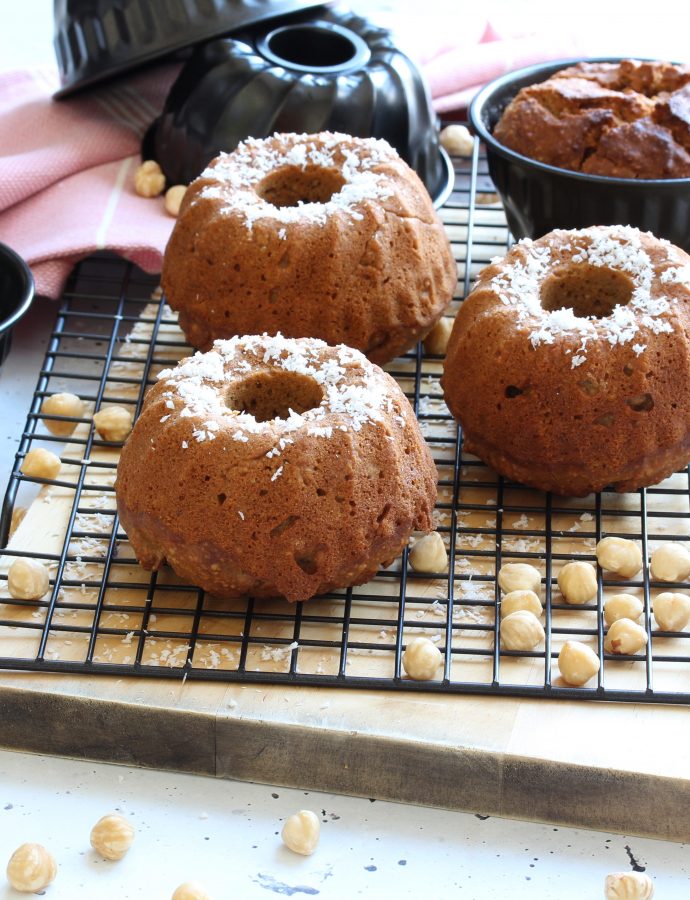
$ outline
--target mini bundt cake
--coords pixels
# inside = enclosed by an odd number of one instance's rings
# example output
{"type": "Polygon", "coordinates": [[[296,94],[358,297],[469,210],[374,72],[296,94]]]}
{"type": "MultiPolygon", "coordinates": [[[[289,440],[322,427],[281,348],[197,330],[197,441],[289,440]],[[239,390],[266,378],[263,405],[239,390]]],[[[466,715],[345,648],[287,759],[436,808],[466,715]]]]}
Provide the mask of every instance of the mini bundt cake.
{"type": "Polygon", "coordinates": [[[658,482],[690,461],[690,256],[667,242],[629,227],[611,226],[569,231],[557,230],[536,241],[524,239],[482,272],[471,294],[460,307],[449,342],[442,381],[447,406],[463,427],[465,449],[511,479],[563,495],[582,496],[609,486],[623,492],[658,482]]]}
{"type": "Polygon", "coordinates": [[[532,159],[558,167],[596,175],[625,178],[658,179],[690,177],[690,66],[678,66],[670,63],[624,60],[618,63],[580,63],[562,70],[543,82],[522,88],[504,111],[493,132],[495,138],[507,147],[532,159]]]}
{"type": "Polygon", "coordinates": [[[319,338],[331,344],[343,343],[362,351],[374,362],[383,363],[408,349],[429,332],[452,298],[457,278],[456,264],[445,231],[419,178],[386,142],[325,132],[317,135],[278,134],[264,140],[248,139],[231,154],[218,156],[188,189],[163,259],[162,285],[170,306],[179,312],[179,322],[192,346],[206,351],[216,339],[257,332],[319,338]]]}
{"type": "Polygon", "coordinates": [[[394,380],[360,353],[345,346],[329,347],[323,341],[263,335],[217,341],[211,351],[182,360],[175,368],[161,372],[122,451],[117,473],[116,492],[118,512],[136,556],[146,569],[158,569],[166,560],[181,578],[220,597],[284,597],[292,601],[370,580],[380,566],[389,564],[404,548],[413,530],[429,531],[436,494],[436,469],[408,401],[394,380]]]}

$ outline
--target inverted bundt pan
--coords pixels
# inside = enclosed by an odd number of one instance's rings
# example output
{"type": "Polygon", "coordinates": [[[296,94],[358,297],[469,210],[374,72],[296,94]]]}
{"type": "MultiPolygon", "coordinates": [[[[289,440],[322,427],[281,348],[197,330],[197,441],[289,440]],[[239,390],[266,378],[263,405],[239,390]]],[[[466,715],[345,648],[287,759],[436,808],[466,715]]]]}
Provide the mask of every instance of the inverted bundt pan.
{"type": "Polygon", "coordinates": [[[439,146],[437,123],[427,88],[418,69],[395,45],[389,32],[355,15],[323,10],[318,14],[302,15],[276,28],[275,22],[199,46],[183,67],[168,96],[162,115],[153,123],[143,140],[142,157],[159,161],[169,184],[188,184],[222,151],[230,152],[247,136],[262,138],[277,132],[314,133],[330,130],[355,136],[385,138],[419,175],[437,206],[443,203],[452,187],[453,167],[439,146]]]}
{"type": "MultiPolygon", "coordinates": [[[[574,229],[595,225],[631,225],[667,239],[690,253],[690,178],[660,179],[635,179],[598,176],[559,168],[528,158],[504,146],[494,138],[492,132],[507,105],[523,87],[544,81],[560,70],[584,60],[572,59],[532,66],[504,75],[485,86],[475,97],[470,108],[470,118],[474,131],[486,145],[489,172],[503,203],[509,227],[515,238],[537,238],[557,228],[574,229]]],[[[620,62],[620,58],[596,58],[589,62],[620,62]]]]}
{"type": "Polygon", "coordinates": [[[54,0],[54,45],[62,87],[54,96],[62,97],[82,88],[198,43],[266,19],[282,16],[319,5],[323,0],[205,0],[54,0]]]}

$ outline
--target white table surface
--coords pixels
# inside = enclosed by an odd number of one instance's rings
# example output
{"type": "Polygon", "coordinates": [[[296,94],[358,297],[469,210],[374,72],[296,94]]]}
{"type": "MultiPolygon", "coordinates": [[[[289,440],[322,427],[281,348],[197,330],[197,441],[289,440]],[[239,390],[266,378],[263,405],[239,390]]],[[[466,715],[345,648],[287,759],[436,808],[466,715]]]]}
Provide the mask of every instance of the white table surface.
{"type": "MultiPolygon", "coordinates": [[[[369,897],[411,897],[519,900],[584,900],[601,897],[606,873],[644,865],[654,879],[659,900],[686,900],[690,895],[690,852],[685,845],[331,795],[0,751],[0,872],[15,847],[28,840],[43,843],[57,858],[60,873],[45,895],[61,900],[85,897],[109,900],[132,898],[169,898],[177,884],[187,880],[203,880],[214,900],[251,900],[270,896],[369,897]],[[125,859],[117,863],[103,861],[89,847],[89,831],[97,819],[114,809],[129,817],[136,829],[136,841],[125,859]],[[314,809],[323,821],[321,843],[312,858],[298,857],[282,847],[279,836],[284,817],[301,808],[314,809]]],[[[12,354],[0,371],[0,489],[4,489],[48,338],[54,306],[40,299],[15,332],[12,354]]],[[[3,11],[0,32],[0,67],[35,64],[50,58],[51,0],[24,0],[3,11]]],[[[21,896],[0,881],[0,900],[21,896]]]]}

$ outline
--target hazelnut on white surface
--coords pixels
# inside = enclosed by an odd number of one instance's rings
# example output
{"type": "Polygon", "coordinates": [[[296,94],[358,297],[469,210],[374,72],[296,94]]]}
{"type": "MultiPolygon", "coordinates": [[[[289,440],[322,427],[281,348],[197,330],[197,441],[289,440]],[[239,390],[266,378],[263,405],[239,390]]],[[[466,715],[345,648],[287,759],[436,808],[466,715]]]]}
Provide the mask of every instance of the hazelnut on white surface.
{"type": "Polygon", "coordinates": [[[135,834],[134,828],[128,820],[119,814],[108,814],[100,819],[92,828],[90,835],[91,847],[108,860],[121,860],[132,845],[135,834]]]}
{"type": "Polygon", "coordinates": [[[210,895],[200,883],[196,882],[185,882],[177,887],[172,896],[171,900],[211,900],[210,895]]]}
{"type": "Polygon", "coordinates": [[[509,593],[518,590],[530,590],[536,593],[539,591],[541,582],[541,575],[538,569],[528,564],[522,563],[509,563],[501,566],[498,575],[498,582],[500,587],[504,592],[509,593]]]}
{"type": "Polygon", "coordinates": [[[607,875],[605,881],[605,900],[650,900],[654,893],[654,886],[652,881],[646,873],[640,872],[620,872],[607,875]]]}
{"type": "Polygon", "coordinates": [[[320,835],[320,823],[316,814],[308,810],[302,810],[290,816],[286,820],[281,833],[282,840],[287,847],[294,852],[303,855],[311,855],[316,849],[320,835]]]}
{"type": "MultiPolygon", "coordinates": [[[[82,417],[84,410],[84,403],[77,395],[70,393],[56,393],[46,398],[43,402],[41,408],[41,413],[47,415],[53,415],[77,417],[82,417]]],[[[65,437],[71,435],[75,429],[77,423],[73,422],[44,419],[45,426],[53,435],[65,437]]]]}
{"type": "Polygon", "coordinates": [[[642,614],[644,608],[642,600],[633,594],[621,593],[606,598],[604,604],[604,617],[607,625],[612,625],[615,621],[625,618],[636,622],[642,614]]]}
{"type": "Polygon", "coordinates": [[[10,595],[15,599],[32,600],[39,600],[49,591],[49,574],[46,566],[36,560],[25,558],[16,558],[9,567],[7,584],[10,595]]]}
{"type": "Polygon", "coordinates": [[[647,635],[645,629],[635,622],[627,618],[620,618],[611,625],[605,637],[604,646],[606,652],[626,655],[635,654],[647,645],[647,635]]]}
{"type": "Polygon", "coordinates": [[[662,631],[678,632],[683,630],[690,620],[690,598],[686,594],[665,592],[658,595],[653,602],[653,612],[655,620],[662,631]]]}
{"type": "Polygon", "coordinates": [[[414,680],[430,680],[435,677],[438,669],[442,662],[442,655],[438,647],[426,637],[421,636],[413,639],[407,646],[402,658],[403,667],[407,675],[414,680]]]}
{"type": "Polygon", "coordinates": [[[567,603],[575,605],[582,605],[594,599],[597,593],[597,585],[596,570],[592,564],[584,561],[573,561],[563,566],[558,575],[558,585],[567,603]]]}
{"type": "Polygon", "coordinates": [[[474,144],[474,140],[469,130],[466,126],[458,124],[451,124],[442,129],[440,133],[440,142],[444,149],[450,154],[456,156],[471,156],[473,151],[474,144]]]}
{"type": "Polygon", "coordinates": [[[575,686],[582,686],[599,671],[600,665],[599,658],[590,647],[578,641],[566,641],[561,649],[558,659],[558,665],[562,678],[569,684],[575,686]]]}
{"type": "Polygon", "coordinates": [[[51,451],[44,448],[33,448],[26,455],[20,467],[20,471],[27,476],[48,479],[52,479],[56,478],[61,468],[61,462],[58,456],[51,451]]]}
{"type": "Polygon", "coordinates": [[[149,198],[159,196],[163,191],[165,187],[165,177],[158,163],[153,160],[148,160],[140,164],[134,174],[134,185],[136,193],[140,196],[149,198]]]}
{"type": "Polygon", "coordinates": [[[448,565],[448,556],[443,539],[437,531],[420,537],[411,548],[408,557],[410,564],[414,571],[429,574],[446,572],[448,565]]]}
{"type": "Polygon", "coordinates": [[[8,880],[12,887],[19,892],[32,893],[41,891],[45,888],[55,879],[57,872],[57,864],[52,854],[41,845],[36,843],[24,843],[14,851],[8,863],[6,872],[8,880]]]}
{"type": "Polygon", "coordinates": [[[690,574],[690,552],[684,544],[676,543],[666,543],[652,553],[650,561],[650,569],[653,579],[668,582],[676,582],[686,580],[690,574]]]}
{"type": "Polygon", "coordinates": [[[514,590],[504,595],[501,600],[500,605],[500,617],[504,618],[520,610],[527,610],[537,617],[541,615],[543,610],[541,602],[537,594],[531,590],[514,590]]]}
{"type": "Polygon", "coordinates": [[[187,188],[185,185],[174,185],[167,190],[165,194],[164,203],[165,209],[168,214],[174,217],[178,216],[181,204],[186,192],[187,188]]]}
{"type": "Polygon", "coordinates": [[[441,317],[423,341],[424,348],[427,353],[437,355],[444,356],[446,353],[448,342],[453,328],[454,320],[447,317],[441,317]]]}
{"type": "Polygon", "coordinates": [[[132,429],[133,418],[133,414],[130,410],[120,406],[111,406],[100,410],[93,416],[93,422],[100,437],[107,441],[115,442],[124,441],[132,429]]]}
{"type": "Polygon", "coordinates": [[[642,554],[638,544],[628,539],[611,536],[601,539],[596,546],[596,554],[599,565],[604,570],[621,576],[625,578],[631,578],[637,574],[642,567],[642,554]]]}
{"type": "Polygon", "coordinates": [[[543,626],[537,617],[530,611],[523,609],[512,613],[504,618],[501,623],[501,644],[505,650],[530,650],[537,646],[544,638],[545,634],[543,626]]]}

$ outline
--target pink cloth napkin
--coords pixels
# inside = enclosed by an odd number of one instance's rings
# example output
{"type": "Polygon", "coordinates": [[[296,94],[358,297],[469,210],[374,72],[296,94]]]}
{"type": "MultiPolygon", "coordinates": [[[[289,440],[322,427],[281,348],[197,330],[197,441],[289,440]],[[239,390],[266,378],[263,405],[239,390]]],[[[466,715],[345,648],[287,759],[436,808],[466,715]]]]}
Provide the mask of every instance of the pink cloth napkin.
{"type": "MultiPolygon", "coordinates": [[[[69,272],[78,260],[101,248],[115,251],[150,273],[160,271],[162,255],[174,221],[164,210],[163,199],[143,199],[134,193],[133,176],[139,162],[140,140],[147,126],[161,109],[178,67],[166,64],[101,85],[62,102],[50,98],[59,85],[54,67],[0,74],[0,240],[10,245],[28,261],[35,276],[38,293],[55,298],[60,295],[69,272]]],[[[501,35],[482,15],[464,21],[462,45],[446,38],[447,30],[437,28],[418,52],[439,111],[457,110],[466,104],[479,85],[501,73],[535,61],[567,55],[575,50],[572,41],[501,35]]]]}

